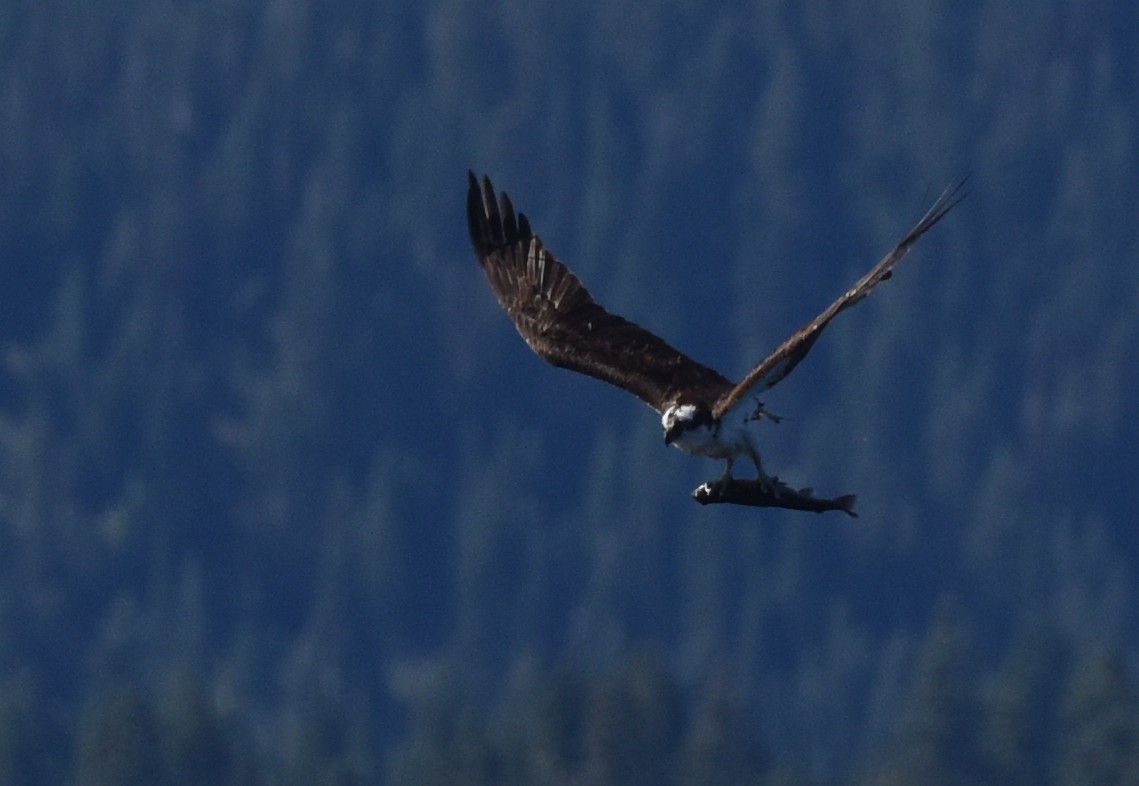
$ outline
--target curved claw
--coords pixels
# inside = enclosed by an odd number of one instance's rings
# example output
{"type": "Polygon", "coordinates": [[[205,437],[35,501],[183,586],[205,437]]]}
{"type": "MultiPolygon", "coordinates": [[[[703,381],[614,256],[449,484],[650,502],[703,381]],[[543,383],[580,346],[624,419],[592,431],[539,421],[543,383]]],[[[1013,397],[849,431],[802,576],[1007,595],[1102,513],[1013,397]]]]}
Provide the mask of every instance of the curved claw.
{"type": "Polygon", "coordinates": [[[748,421],[755,421],[766,418],[777,424],[783,420],[783,417],[766,410],[762,402],[757,401],[755,410],[747,418],[748,421]]]}

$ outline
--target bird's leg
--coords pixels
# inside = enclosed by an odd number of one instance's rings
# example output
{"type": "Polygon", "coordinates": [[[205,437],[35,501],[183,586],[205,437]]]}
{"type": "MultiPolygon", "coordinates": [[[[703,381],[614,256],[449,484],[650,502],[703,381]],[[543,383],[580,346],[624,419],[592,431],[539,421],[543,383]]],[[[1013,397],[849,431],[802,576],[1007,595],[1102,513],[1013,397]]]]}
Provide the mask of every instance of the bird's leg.
{"type": "Polygon", "coordinates": [[[716,491],[723,491],[732,482],[732,469],[734,457],[727,457],[724,471],[720,477],[710,485],[716,491]]]}
{"type": "Polygon", "coordinates": [[[759,420],[765,417],[778,424],[783,418],[766,410],[762,402],[756,401],[756,408],[746,420],[751,421],[759,420]]]}
{"type": "Polygon", "coordinates": [[[764,492],[773,497],[778,497],[778,477],[767,475],[763,469],[760,457],[757,451],[753,449],[749,449],[748,453],[749,457],[755,465],[757,472],[756,478],[764,492]]]}

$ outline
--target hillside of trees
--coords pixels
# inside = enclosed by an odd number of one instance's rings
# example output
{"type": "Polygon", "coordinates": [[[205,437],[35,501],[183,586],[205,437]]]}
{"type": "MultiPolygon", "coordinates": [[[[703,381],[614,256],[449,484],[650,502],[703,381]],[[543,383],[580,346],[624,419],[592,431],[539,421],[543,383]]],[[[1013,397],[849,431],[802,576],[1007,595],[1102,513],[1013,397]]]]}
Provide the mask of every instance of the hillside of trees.
{"type": "Polygon", "coordinates": [[[1139,782],[1139,534],[1133,490],[1139,455],[1139,57],[1139,11],[1118,0],[1055,1],[1024,10],[996,1],[696,3],[199,1],[72,4],[13,0],[0,16],[0,784],[898,784],[1122,784],[1139,782]],[[488,173],[602,303],[735,377],[850,285],[900,237],[950,179],[967,172],[969,196],[868,301],[838,318],[797,371],[764,399],[785,420],[768,428],[764,464],[790,483],[825,496],[857,492],[859,517],[693,504],[687,494],[721,467],[662,446],[658,418],[628,394],[537,360],[496,305],[469,250],[464,214],[467,169],[488,173]]]}

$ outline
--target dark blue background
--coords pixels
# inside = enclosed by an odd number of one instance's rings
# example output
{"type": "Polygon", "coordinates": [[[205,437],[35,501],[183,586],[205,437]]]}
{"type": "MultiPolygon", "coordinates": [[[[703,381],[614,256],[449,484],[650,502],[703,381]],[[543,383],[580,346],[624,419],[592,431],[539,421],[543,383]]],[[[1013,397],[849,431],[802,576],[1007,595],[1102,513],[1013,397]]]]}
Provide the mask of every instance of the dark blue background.
{"type": "MultiPolygon", "coordinates": [[[[578,741],[557,772],[632,782],[599,766],[605,701],[676,690],[677,739],[697,739],[703,710],[722,697],[757,755],[707,767],[727,780],[784,771],[806,779],[977,777],[1080,778],[1073,714],[1084,694],[1134,701],[1135,610],[1139,307],[1136,12],[1130,4],[885,3],[620,4],[291,3],[12,4],[0,17],[0,342],[0,749],[13,750],[0,781],[168,776],[309,782],[332,773],[377,782],[535,782],[521,751],[539,747],[525,719],[550,691],[599,714],[558,737],[578,741]],[[467,168],[488,173],[603,304],[659,333],[694,357],[735,377],[836,297],[900,237],[948,180],[967,170],[969,197],[871,298],[831,326],[806,363],[765,400],[786,421],[769,429],[768,469],[823,496],[857,491],[860,518],[693,505],[687,492],[720,468],[663,447],[655,415],[621,391],[543,364],[519,340],[473,263],[464,217],[467,168]],[[178,760],[182,739],[205,752],[178,760]],[[1001,737],[1002,717],[1025,739],[1001,737]]],[[[646,746],[646,757],[676,765],[689,754],[646,746]]]]}

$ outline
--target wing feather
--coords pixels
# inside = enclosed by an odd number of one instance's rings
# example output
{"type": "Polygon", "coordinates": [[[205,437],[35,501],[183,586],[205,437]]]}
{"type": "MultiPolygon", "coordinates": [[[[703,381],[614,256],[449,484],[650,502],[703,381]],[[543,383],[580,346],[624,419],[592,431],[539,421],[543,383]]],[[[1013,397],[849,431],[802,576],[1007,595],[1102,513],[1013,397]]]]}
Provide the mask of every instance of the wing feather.
{"type": "Polygon", "coordinates": [[[498,200],[488,176],[481,183],[470,172],[467,209],[469,231],[475,254],[494,294],[529,346],[541,357],[556,366],[572,369],[627,390],[660,412],[682,394],[698,393],[710,403],[732,389],[733,383],[715,371],[692,360],[649,331],[597,305],[573,272],[553,255],[532,231],[524,214],[516,214],[505,192],[498,200]]]}
{"type": "Polygon", "coordinates": [[[862,300],[879,284],[890,277],[894,268],[925,233],[935,225],[967,195],[961,191],[967,179],[963,177],[952,183],[944,190],[926,213],[879,262],[828,308],[793,334],[749,372],[740,383],[720,397],[713,409],[713,415],[718,418],[745,399],[772,387],[786,377],[806,356],[824,329],[838,314],[862,300]]]}

